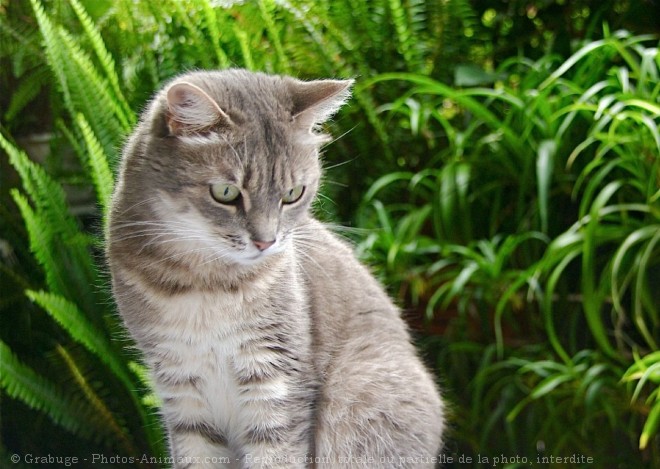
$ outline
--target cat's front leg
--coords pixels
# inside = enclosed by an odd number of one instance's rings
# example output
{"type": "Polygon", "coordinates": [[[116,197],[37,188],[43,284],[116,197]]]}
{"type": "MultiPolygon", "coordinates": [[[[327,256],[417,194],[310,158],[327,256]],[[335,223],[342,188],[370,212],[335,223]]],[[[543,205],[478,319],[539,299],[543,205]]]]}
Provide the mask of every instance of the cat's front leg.
{"type": "Polygon", "coordinates": [[[169,355],[165,354],[154,361],[152,367],[154,371],[157,390],[163,402],[161,411],[168,433],[172,467],[178,469],[195,467],[216,468],[230,468],[239,467],[236,457],[230,450],[227,434],[212,421],[212,413],[203,390],[206,382],[201,376],[199,370],[189,369],[187,373],[182,372],[183,367],[176,360],[172,361],[169,355]]]}
{"type": "Polygon", "coordinates": [[[250,402],[246,405],[253,417],[243,433],[242,438],[243,443],[242,450],[241,467],[246,469],[265,468],[271,469],[278,468],[305,468],[310,467],[312,459],[311,450],[311,408],[304,403],[296,403],[289,400],[266,400],[250,402]]]}
{"type": "Polygon", "coordinates": [[[228,443],[224,435],[209,425],[201,422],[195,423],[179,423],[170,427],[169,434],[173,468],[182,469],[198,467],[213,468],[239,468],[240,464],[228,447],[228,443]]]}

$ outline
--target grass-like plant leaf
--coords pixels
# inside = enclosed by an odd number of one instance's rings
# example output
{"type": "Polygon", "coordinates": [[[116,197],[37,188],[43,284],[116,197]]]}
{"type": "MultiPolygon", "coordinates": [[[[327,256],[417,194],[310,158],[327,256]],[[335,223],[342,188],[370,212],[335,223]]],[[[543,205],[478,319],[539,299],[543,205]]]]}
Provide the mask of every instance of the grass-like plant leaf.
{"type": "Polygon", "coordinates": [[[654,390],[650,392],[647,401],[650,409],[639,440],[639,447],[643,450],[647,448],[651,440],[658,432],[660,427],[660,351],[656,351],[641,358],[636,355],[634,364],[630,366],[622,378],[622,381],[627,382],[638,381],[631,399],[634,403],[639,397],[643,388],[647,385],[654,386],[654,390]]]}

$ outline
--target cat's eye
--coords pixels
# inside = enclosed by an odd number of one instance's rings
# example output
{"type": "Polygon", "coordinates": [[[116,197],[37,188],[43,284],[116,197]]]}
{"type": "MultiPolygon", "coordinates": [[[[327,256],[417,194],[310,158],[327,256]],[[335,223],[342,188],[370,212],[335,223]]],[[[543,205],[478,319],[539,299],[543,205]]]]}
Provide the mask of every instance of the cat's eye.
{"type": "Polygon", "coordinates": [[[220,183],[216,183],[211,185],[211,194],[214,199],[218,202],[224,204],[230,204],[238,200],[241,194],[240,190],[237,186],[229,184],[220,183]]]}
{"type": "Polygon", "coordinates": [[[302,196],[306,186],[300,185],[293,188],[286,192],[282,198],[282,202],[285,204],[292,204],[298,201],[302,196]]]}

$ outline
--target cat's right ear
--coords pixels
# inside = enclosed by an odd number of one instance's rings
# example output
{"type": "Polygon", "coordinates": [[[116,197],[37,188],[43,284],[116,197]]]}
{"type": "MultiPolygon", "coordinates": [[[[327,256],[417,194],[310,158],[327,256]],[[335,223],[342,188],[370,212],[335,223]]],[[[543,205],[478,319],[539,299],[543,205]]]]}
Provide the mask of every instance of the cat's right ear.
{"type": "Polygon", "coordinates": [[[181,82],[171,85],[167,91],[167,123],[170,134],[176,136],[203,134],[225,127],[229,127],[233,125],[231,118],[222,109],[206,92],[197,86],[187,82],[181,82]]]}

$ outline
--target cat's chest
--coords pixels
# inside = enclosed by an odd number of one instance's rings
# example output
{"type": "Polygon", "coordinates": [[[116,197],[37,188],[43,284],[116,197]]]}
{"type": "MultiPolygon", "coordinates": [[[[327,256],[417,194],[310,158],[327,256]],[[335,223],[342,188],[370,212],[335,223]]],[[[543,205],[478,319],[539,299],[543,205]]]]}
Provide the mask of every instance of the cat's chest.
{"type": "Polygon", "coordinates": [[[157,307],[160,315],[159,324],[154,326],[148,335],[151,346],[144,351],[150,360],[159,392],[163,399],[179,403],[182,414],[191,414],[197,410],[206,415],[213,415],[215,422],[223,427],[229,426],[234,417],[233,413],[238,395],[237,381],[230,365],[240,349],[244,334],[234,317],[241,312],[245,313],[241,299],[218,295],[200,294],[188,294],[166,299],[152,299],[152,305],[157,307]]]}
{"type": "MultiPolygon", "coordinates": [[[[282,358],[278,352],[281,346],[274,347],[273,339],[284,335],[277,327],[287,327],[286,335],[299,341],[307,335],[308,325],[295,319],[304,309],[296,300],[287,303],[287,310],[267,311],[268,305],[273,303],[266,295],[259,301],[248,301],[241,295],[189,294],[163,301],[159,308],[162,314],[160,325],[152,330],[151,349],[147,348],[147,355],[151,356],[157,384],[162,398],[175,397],[171,402],[182,403],[179,409],[171,410],[182,417],[196,413],[230,434],[239,433],[259,416],[265,414],[255,402],[265,402],[279,398],[291,391],[285,377],[271,377],[270,381],[254,380],[246,389],[246,379],[265,374],[280,366],[282,358]],[[283,317],[288,317],[290,321],[282,322],[283,317]]],[[[302,348],[297,343],[293,348],[298,352],[302,348]]]]}

